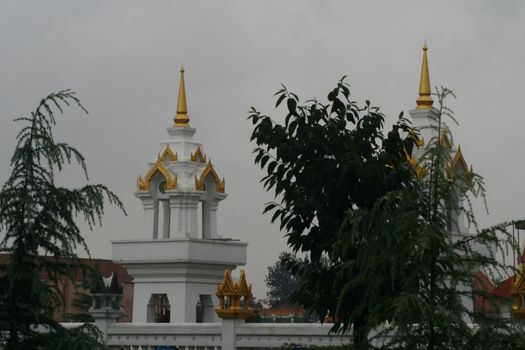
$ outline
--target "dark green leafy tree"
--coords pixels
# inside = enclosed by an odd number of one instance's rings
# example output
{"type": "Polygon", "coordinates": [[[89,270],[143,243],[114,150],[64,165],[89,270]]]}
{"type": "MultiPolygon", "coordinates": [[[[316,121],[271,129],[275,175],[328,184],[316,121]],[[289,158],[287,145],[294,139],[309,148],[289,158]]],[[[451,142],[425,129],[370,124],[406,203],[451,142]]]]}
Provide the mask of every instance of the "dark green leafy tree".
{"type": "Polygon", "coordinates": [[[405,158],[410,155],[417,140],[409,123],[402,115],[385,135],[384,126],[385,116],[368,102],[362,107],[351,101],[349,87],[343,78],[328,95],[328,104],[323,104],[316,100],[307,101],[301,105],[298,96],[284,88],[276,93],[277,99],[276,108],[285,100],[287,106],[283,124],[279,123],[252,108],[249,118],[255,126],[251,138],[257,145],[255,151],[255,162],[268,173],[262,180],[265,189],[273,191],[278,201],[266,204],[265,211],[273,211],[272,222],[279,220],[281,229],[285,231],[290,247],[296,252],[308,252],[308,262],[295,267],[292,272],[299,276],[300,285],[292,300],[298,303],[319,316],[321,320],[330,317],[336,321],[334,330],[345,329],[354,324],[354,340],[357,344],[366,343],[370,325],[368,321],[370,310],[367,302],[371,299],[379,299],[388,290],[389,280],[378,273],[376,283],[381,287],[372,290],[358,279],[361,274],[357,265],[342,268],[337,261],[354,259],[362,247],[358,245],[345,250],[346,256],[335,256],[335,249],[341,242],[339,233],[348,211],[360,208],[373,208],[377,201],[391,191],[401,190],[411,183],[413,171],[405,158]]]}
{"type": "Polygon", "coordinates": [[[3,269],[0,281],[0,335],[8,349],[92,349],[103,348],[98,330],[94,326],[86,325],[76,330],[67,330],[53,320],[53,313],[63,301],[58,287],[62,279],[73,281],[75,272],[85,270],[76,256],[77,248],[82,248],[89,252],[76,221],[78,216],[83,217],[90,227],[100,224],[106,199],[123,210],[122,204],[116,195],[102,185],[86,185],[75,190],[58,186],[55,182],[55,171],[61,171],[66,164],[77,162],[83,170],[87,180],[87,171],[84,157],[74,148],[64,143],[55,142],[51,128],[56,124],[55,115],[63,112],[63,107],[74,104],[85,110],[73,92],[65,90],[50,95],[43,99],[32,114],[15,120],[24,124],[17,137],[17,144],[11,160],[12,173],[0,191],[0,228],[4,235],[0,245],[1,250],[10,254],[10,260],[3,269]]]}
{"type": "Polygon", "coordinates": [[[299,259],[294,255],[288,252],[282,252],[279,254],[278,261],[272,266],[268,266],[268,272],[265,278],[266,286],[268,287],[267,298],[267,302],[271,308],[287,307],[291,307],[290,297],[297,287],[298,285],[297,277],[291,273],[290,264],[294,265],[300,263],[302,259],[299,259]]]}
{"type": "MultiPolygon", "coordinates": [[[[470,171],[462,173],[450,168],[451,150],[436,136],[419,156],[419,166],[426,166],[426,176],[421,176],[407,160],[417,145],[417,133],[402,116],[387,134],[383,134],[384,116],[367,103],[362,109],[350,101],[347,87],[342,80],[328,96],[328,104],[324,105],[314,100],[300,106],[298,96],[283,89],[277,93],[277,106],[286,99],[287,109],[284,123],[280,124],[252,109],[249,117],[255,125],[252,138],[257,144],[255,162],[268,172],[262,181],[267,190],[273,190],[278,201],[266,204],[265,211],[273,211],[272,221],[279,221],[288,238],[288,243],[295,251],[309,252],[309,261],[292,267],[292,273],[299,277],[299,287],[291,298],[322,317],[329,316],[335,321],[333,331],[347,330],[353,325],[354,349],[370,348],[370,337],[389,335],[389,341],[382,347],[392,349],[522,349],[525,339],[515,324],[481,316],[479,326],[471,328],[472,310],[466,306],[475,293],[496,305],[497,301],[488,293],[470,288],[477,271],[483,271],[497,277],[510,273],[501,257],[517,247],[507,229],[512,221],[486,229],[478,229],[470,201],[477,197],[485,198],[482,177],[470,171]],[[459,216],[469,223],[472,233],[458,234],[459,216]]],[[[452,111],[444,106],[443,100],[453,92],[443,88],[437,94],[439,104],[437,124],[432,126],[439,136],[445,127],[442,119],[448,117],[453,120],[452,111]]]]}

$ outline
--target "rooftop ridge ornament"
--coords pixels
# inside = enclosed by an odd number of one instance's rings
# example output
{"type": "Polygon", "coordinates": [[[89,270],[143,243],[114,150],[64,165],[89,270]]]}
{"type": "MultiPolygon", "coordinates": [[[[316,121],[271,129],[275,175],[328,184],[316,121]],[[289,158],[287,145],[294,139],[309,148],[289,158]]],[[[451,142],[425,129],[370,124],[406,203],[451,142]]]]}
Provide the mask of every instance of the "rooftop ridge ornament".
{"type": "Polygon", "coordinates": [[[468,181],[472,177],[473,171],[472,166],[468,167],[467,163],[462,154],[461,147],[459,144],[457,150],[449,165],[447,170],[447,174],[450,179],[454,178],[456,170],[459,166],[462,171],[461,173],[468,181]]]}
{"type": "Polygon", "coordinates": [[[184,74],[185,71],[183,66],[181,64],[180,75],[179,91],[178,100],[176,114],[174,121],[176,127],[185,127],[189,126],[189,118],[187,114],[187,107],[185,87],[184,74]]]}
{"type": "Polygon", "coordinates": [[[433,100],[431,97],[431,89],[429,73],[427,53],[428,48],[425,42],[423,49],[423,55],[421,73],[419,92],[419,97],[416,101],[416,109],[428,109],[432,108],[433,100]]]}
{"type": "Polygon", "coordinates": [[[168,158],[169,156],[169,161],[177,161],[178,159],[178,154],[173,152],[168,144],[163,152],[160,156],[161,161],[165,162],[168,158]]]}
{"type": "Polygon", "coordinates": [[[195,189],[199,191],[205,191],[205,182],[207,175],[211,175],[215,183],[216,187],[216,192],[221,193],[225,193],[225,182],[224,178],[221,180],[212,165],[211,159],[209,159],[206,167],[198,178],[195,174],[195,189]]]}
{"type": "Polygon", "coordinates": [[[516,318],[521,320],[525,319],[525,309],[523,306],[522,299],[525,292],[525,285],[524,281],[525,271],[525,264],[519,264],[518,269],[513,282],[511,286],[510,295],[512,299],[511,314],[516,318]]]}
{"type": "Polygon", "coordinates": [[[197,162],[206,163],[206,154],[205,156],[200,147],[201,146],[197,146],[196,151],[192,153],[191,152],[190,159],[193,162],[197,162]]]}

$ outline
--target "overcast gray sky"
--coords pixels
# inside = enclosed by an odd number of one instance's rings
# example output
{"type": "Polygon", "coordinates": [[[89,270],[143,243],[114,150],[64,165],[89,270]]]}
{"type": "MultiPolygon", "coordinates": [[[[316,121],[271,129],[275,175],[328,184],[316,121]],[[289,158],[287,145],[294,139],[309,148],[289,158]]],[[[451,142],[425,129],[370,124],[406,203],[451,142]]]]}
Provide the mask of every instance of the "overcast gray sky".
{"type": "MultiPolygon", "coordinates": [[[[107,184],[123,201],[129,214],[126,218],[114,209],[107,210],[102,227],[84,234],[94,257],[111,258],[111,240],[141,237],[142,209],[134,194],[137,176],[147,172],[147,164],[155,155],[175,112],[180,64],[185,64],[189,116],[207,155],[213,160],[220,175],[225,177],[228,197],[219,207],[219,233],[248,242],[247,278],[253,283],[256,297],[265,297],[264,274],[285,246],[283,235],[262,211],[263,204],[271,199],[258,182],[263,173],[254,167],[249,140],[251,126],[246,119],[248,107],[253,106],[280,119],[282,114],[275,112],[273,95],[282,82],[305,99],[316,96],[322,100],[341,76],[348,75],[356,101],[372,100],[392,120],[415,106],[419,80],[422,43],[428,41],[431,85],[444,85],[454,90],[459,98],[451,104],[461,125],[451,128],[468,162],[485,178],[490,212],[489,217],[479,210],[481,224],[486,225],[512,218],[525,217],[525,189],[523,183],[525,118],[522,111],[525,74],[525,7],[522,1],[165,1],[4,1],[0,5],[0,182],[4,183],[10,172],[8,164],[14,148],[16,131],[21,127],[12,122],[13,118],[30,112],[42,96],[67,87],[75,90],[90,114],[84,117],[77,109],[69,109],[56,128],[55,138],[75,145],[87,158],[91,182],[107,184]]],[[[69,170],[60,177],[63,184],[82,184],[78,170],[69,170]]]]}

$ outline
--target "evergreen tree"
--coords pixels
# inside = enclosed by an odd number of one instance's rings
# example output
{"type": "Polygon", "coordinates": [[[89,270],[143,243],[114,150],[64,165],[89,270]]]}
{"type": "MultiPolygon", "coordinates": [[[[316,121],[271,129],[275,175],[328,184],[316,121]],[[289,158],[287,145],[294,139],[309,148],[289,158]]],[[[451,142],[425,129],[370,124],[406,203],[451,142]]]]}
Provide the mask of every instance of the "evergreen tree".
{"type": "MultiPolygon", "coordinates": [[[[455,121],[452,110],[444,106],[444,100],[454,93],[443,87],[434,94],[438,100],[438,121],[434,127],[436,137],[430,140],[416,167],[424,167],[426,171],[413,174],[413,179],[403,191],[392,191],[378,200],[372,208],[361,208],[349,211],[340,233],[340,237],[334,248],[336,257],[345,256],[345,250],[357,245],[363,246],[361,252],[353,259],[335,264],[343,267],[357,265],[361,272],[360,281],[371,289],[378,288],[376,273],[389,279],[388,292],[380,299],[375,298],[368,301],[370,328],[380,324],[385,315],[390,315],[390,326],[384,330],[394,335],[384,348],[443,350],[447,349],[525,349],[525,338],[516,323],[486,317],[478,314],[478,325],[472,326],[474,315],[471,306],[475,294],[481,296],[494,306],[500,300],[486,292],[471,289],[477,270],[501,277],[513,271],[511,266],[507,266],[504,259],[506,253],[518,247],[508,229],[513,223],[507,222],[485,229],[479,229],[470,202],[475,198],[486,199],[482,177],[470,170],[463,171],[450,167],[453,163],[450,144],[442,139],[443,131],[449,135],[444,119],[455,121]],[[461,232],[460,217],[469,224],[469,232],[461,232]],[[490,340],[483,334],[493,334],[490,340]]],[[[343,300],[348,295],[339,295],[343,300]]]]}
{"type": "Polygon", "coordinates": [[[298,283],[296,276],[292,274],[288,266],[298,264],[301,260],[294,255],[288,252],[282,252],[279,254],[278,261],[272,266],[268,266],[268,272],[265,278],[266,285],[268,288],[267,297],[267,302],[271,308],[287,307],[291,307],[290,297],[297,287],[298,283]]]}
{"type": "Polygon", "coordinates": [[[66,164],[77,162],[82,168],[87,179],[87,170],[84,158],[76,149],[64,143],[55,142],[52,132],[56,113],[63,113],[63,107],[74,104],[85,110],[73,92],[67,90],[51,94],[43,99],[32,114],[15,120],[25,124],[17,136],[17,143],[11,162],[12,172],[0,193],[0,228],[5,234],[0,244],[0,249],[10,254],[10,260],[3,269],[0,281],[0,334],[8,349],[95,349],[104,347],[99,341],[100,334],[95,326],[87,325],[70,331],[52,320],[53,313],[63,301],[59,289],[60,281],[65,279],[74,282],[74,274],[80,270],[88,272],[80,263],[75,252],[79,247],[90,253],[75,219],[81,215],[91,228],[101,223],[105,199],[123,210],[122,204],[115,194],[102,185],[86,185],[77,189],[69,189],[55,185],[55,171],[61,171],[66,164]]]}

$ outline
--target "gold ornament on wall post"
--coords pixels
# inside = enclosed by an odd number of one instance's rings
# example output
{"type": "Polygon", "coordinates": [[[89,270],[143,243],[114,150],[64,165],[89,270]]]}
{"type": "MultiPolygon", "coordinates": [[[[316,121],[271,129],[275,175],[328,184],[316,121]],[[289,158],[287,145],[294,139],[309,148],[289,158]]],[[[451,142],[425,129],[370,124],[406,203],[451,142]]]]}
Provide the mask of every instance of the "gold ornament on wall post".
{"type": "Polygon", "coordinates": [[[247,283],[244,270],[240,269],[240,277],[238,282],[234,283],[232,279],[230,270],[226,269],[224,273],[224,278],[217,288],[217,292],[216,294],[219,299],[219,307],[215,309],[218,316],[223,319],[240,319],[244,320],[248,318],[252,315],[253,311],[249,306],[252,298],[252,286],[247,283]]]}

